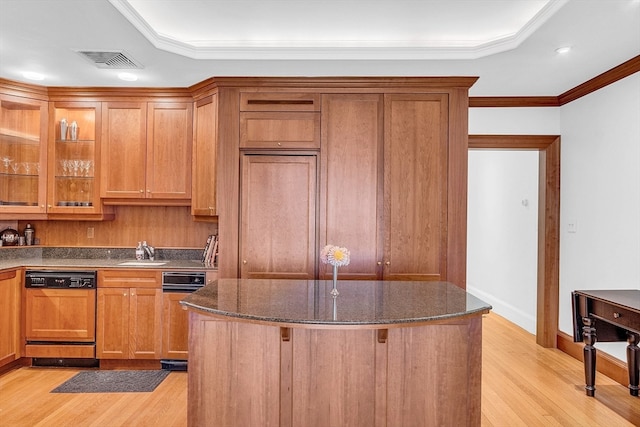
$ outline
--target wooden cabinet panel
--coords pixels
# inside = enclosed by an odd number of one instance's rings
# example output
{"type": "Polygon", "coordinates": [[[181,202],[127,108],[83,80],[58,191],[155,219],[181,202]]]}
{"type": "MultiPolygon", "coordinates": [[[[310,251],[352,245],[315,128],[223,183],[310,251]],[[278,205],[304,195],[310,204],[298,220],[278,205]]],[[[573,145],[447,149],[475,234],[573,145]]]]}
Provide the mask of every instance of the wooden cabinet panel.
{"type": "Polygon", "coordinates": [[[169,359],[187,360],[188,356],[188,312],[180,305],[180,301],[190,294],[186,293],[163,293],[163,308],[162,351],[162,359],[169,359]]]}
{"type": "Polygon", "coordinates": [[[382,380],[377,388],[376,378],[384,379],[386,365],[378,366],[376,362],[376,350],[379,345],[386,352],[386,346],[377,342],[377,330],[292,329],[292,391],[292,426],[359,426],[366,427],[376,425],[376,392],[385,385],[382,380]]]}
{"type": "Polygon", "coordinates": [[[140,288],[131,288],[130,292],[129,315],[129,357],[136,359],[159,359],[161,355],[162,339],[162,291],[158,289],[140,288]]]}
{"type": "Polygon", "coordinates": [[[96,353],[98,358],[109,359],[159,359],[162,345],[162,296],[160,271],[132,270],[103,270],[98,273],[98,289],[96,353]]]}
{"type": "MultiPolygon", "coordinates": [[[[318,247],[330,244],[347,247],[352,254],[350,264],[340,268],[340,278],[363,279],[376,279],[382,270],[378,264],[382,259],[382,171],[383,161],[382,96],[365,94],[358,95],[344,94],[323,95],[321,200],[320,219],[320,239],[318,247]]],[[[332,274],[331,266],[320,265],[320,278],[330,278],[332,274]]]]}
{"type": "Polygon", "coordinates": [[[241,265],[241,278],[290,278],[313,279],[315,274],[316,249],[316,191],[317,171],[315,155],[254,155],[246,154],[242,156],[241,235],[240,249],[241,265]]]}
{"type": "Polygon", "coordinates": [[[191,180],[192,132],[193,126],[192,105],[188,103],[149,103],[148,107],[147,140],[147,176],[146,189],[148,198],[173,199],[189,199],[191,195],[191,180]]]}
{"type": "Polygon", "coordinates": [[[109,102],[103,104],[103,117],[101,165],[101,197],[110,198],[144,198],[146,185],[145,179],[146,169],[146,127],[147,105],[143,102],[109,102]]]}
{"type": "Polygon", "coordinates": [[[280,329],[256,324],[230,322],[214,320],[207,316],[190,313],[190,352],[194,355],[189,362],[189,394],[199,398],[188,399],[188,425],[195,426],[215,425],[226,426],[271,426],[288,425],[280,422],[280,329]]]}
{"type": "Polygon", "coordinates": [[[95,340],[96,297],[94,290],[80,289],[55,289],[51,288],[41,289],[30,288],[25,290],[26,294],[25,314],[27,314],[25,322],[25,336],[27,340],[38,341],[54,340],[59,341],[69,340],[91,342],[95,340]]]}
{"type": "Polygon", "coordinates": [[[320,113],[256,112],[242,112],[240,116],[240,148],[289,148],[316,149],[320,147],[320,113]]]}
{"type": "Polygon", "coordinates": [[[96,357],[99,359],[127,359],[129,355],[129,305],[130,301],[128,288],[98,288],[97,293],[96,351],[96,357]]]}
{"type": "Polygon", "coordinates": [[[266,92],[260,91],[258,92],[244,92],[240,93],[240,111],[320,111],[320,93],[275,92],[266,92]]]}
{"type": "Polygon", "coordinates": [[[0,273],[0,367],[19,359],[21,357],[20,340],[21,331],[20,328],[21,303],[21,280],[17,270],[5,271],[0,273]]]}
{"type": "Polygon", "coordinates": [[[192,195],[191,214],[197,217],[212,217],[217,215],[217,142],[218,138],[217,125],[217,93],[207,98],[197,102],[195,108],[195,130],[193,152],[192,185],[192,195]]]}
{"type": "Polygon", "coordinates": [[[385,231],[384,278],[394,280],[446,280],[447,210],[447,171],[448,103],[446,94],[385,94],[385,115],[384,216],[385,231]]]}

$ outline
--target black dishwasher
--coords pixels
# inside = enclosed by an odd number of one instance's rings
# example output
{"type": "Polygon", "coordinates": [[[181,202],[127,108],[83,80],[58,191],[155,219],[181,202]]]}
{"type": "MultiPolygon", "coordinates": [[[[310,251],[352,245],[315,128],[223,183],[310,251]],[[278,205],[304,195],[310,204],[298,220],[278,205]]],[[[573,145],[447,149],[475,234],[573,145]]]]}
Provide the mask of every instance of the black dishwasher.
{"type": "Polygon", "coordinates": [[[174,271],[172,272],[163,272],[162,277],[163,302],[164,312],[163,338],[161,366],[166,370],[187,370],[188,346],[188,312],[181,307],[180,301],[189,294],[203,287],[206,282],[206,273],[201,271],[174,271]]]}

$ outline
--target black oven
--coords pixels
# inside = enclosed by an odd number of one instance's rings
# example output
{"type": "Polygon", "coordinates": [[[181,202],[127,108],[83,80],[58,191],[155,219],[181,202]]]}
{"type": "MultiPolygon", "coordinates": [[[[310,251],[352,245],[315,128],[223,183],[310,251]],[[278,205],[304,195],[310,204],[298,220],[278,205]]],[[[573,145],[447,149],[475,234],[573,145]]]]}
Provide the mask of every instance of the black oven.
{"type": "Polygon", "coordinates": [[[96,321],[96,271],[76,270],[25,270],[25,356],[32,358],[32,364],[36,366],[97,366],[98,362],[95,357],[96,321]]]}

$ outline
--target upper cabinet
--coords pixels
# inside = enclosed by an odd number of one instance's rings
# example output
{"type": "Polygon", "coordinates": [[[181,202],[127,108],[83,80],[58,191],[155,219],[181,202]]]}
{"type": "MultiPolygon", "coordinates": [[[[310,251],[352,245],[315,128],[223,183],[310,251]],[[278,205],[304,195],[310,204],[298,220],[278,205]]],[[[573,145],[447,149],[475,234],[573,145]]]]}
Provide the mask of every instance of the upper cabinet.
{"type": "Polygon", "coordinates": [[[278,93],[246,92],[240,94],[240,148],[272,149],[289,148],[300,149],[320,149],[320,96],[316,93],[278,93]]]}
{"type": "Polygon", "coordinates": [[[34,218],[44,217],[46,213],[47,129],[47,103],[43,101],[0,94],[0,218],[9,213],[14,220],[22,214],[27,214],[34,218]]]}
{"type": "Polygon", "coordinates": [[[197,220],[212,220],[217,217],[217,147],[218,133],[217,94],[213,94],[195,102],[193,159],[192,176],[192,198],[191,213],[197,220]]]}
{"type": "Polygon", "coordinates": [[[187,102],[108,102],[103,105],[101,189],[101,197],[106,198],[105,203],[183,205],[189,205],[191,196],[191,186],[192,132],[193,122],[192,104],[187,102]]]}
{"type": "Polygon", "coordinates": [[[327,243],[346,247],[351,251],[350,264],[340,268],[340,277],[346,279],[421,280],[449,281],[465,288],[466,272],[466,161],[468,146],[468,89],[477,80],[473,77],[431,78],[259,78],[216,80],[219,95],[226,94],[226,102],[219,102],[218,109],[227,111],[228,127],[239,129],[219,141],[219,158],[225,158],[225,171],[219,175],[217,209],[220,220],[218,230],[222,249],[218,264],[220,277],[288,277],[293,266],[291,253],[281,248],[295,248],[296,260],[305,260],[305,272],[315,271],[318,278],[331,278],[331,270],[319,262],[319,252],[327,243]],[[287,175],[291,161],[318,155],[317,180],[303,180],[302,176],[313,176],[312,172],[287,175]],[[305,229],[295,221],[305,218],[305,229]],[[302,187],[288,194],[296,183],[302,187]],[[286,215],[291,212],[299,212],[292,218],[286,215]],[[241,164],[239,171],[231,166],[241,164]]]}
{"type": "Polygon", "coordinates": [[[66,215],[79,219],[87,218],[102,219],[102,205],[99,192],[100,149],[101,107],[100,102],[51,102],[50,107],[49,133],[50,137],[48,159],[49,163],[48,190],[48,201],[47,210],[51,217],[56,218],[66,215]]]}

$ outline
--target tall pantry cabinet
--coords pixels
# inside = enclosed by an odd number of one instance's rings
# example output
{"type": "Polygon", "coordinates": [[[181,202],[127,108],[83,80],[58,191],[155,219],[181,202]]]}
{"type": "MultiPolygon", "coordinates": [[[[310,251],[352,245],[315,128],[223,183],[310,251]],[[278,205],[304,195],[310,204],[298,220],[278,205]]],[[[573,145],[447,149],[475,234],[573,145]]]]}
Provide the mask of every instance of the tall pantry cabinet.
{"type": "Polygon", "coordinates": [[[468,89],[477,78],[282,78],[216,79],[219,94],[226,93],[227,124],[220,121],[219,158],[226,164],[240,165],[220,172],[218,179],[218,192],[227,196],[218,200],[220,243],[219,277],[292,277],[261,267],[248,269],[244,266],[252,261],[245,254],[269,254],[271,265],[288,263],[294,258],[285,248],[289,245],[300,258],[309,259],[315,270],[314,277],[329,278],[332,271],[318,261],[320,251],[325,244],[345,246],[351,251],[351,265],[340,268],[340,279],[447,280],[465,288],[466,264],[466,194],[468,89]],[[315,193],[308,184],[286,197],[274,194],[272,188],[283,189],[282,169],[272,163],[270,173],[263,171],[261,178],[252,180],[245,173],[253,167],[246,156],[311,157],[316,159],[317,181],[315,193]],[[315,198],[315,211],[308,209],[311,226],[304,230],[288,219],[279,230],[269,229],[268,222],[282,218],[282,212],[294,212],[315,198]],[[247,230],[247,215],[258,216],[263,216],[260,230],[247,230]],[[247,113],[246,109],[264,109],[267,104],[276,111],[247,113]],[[318,129],[320,145],[312,141],[318,129]],[[279,201],[268,206],[271,194],[279,201]]]}

